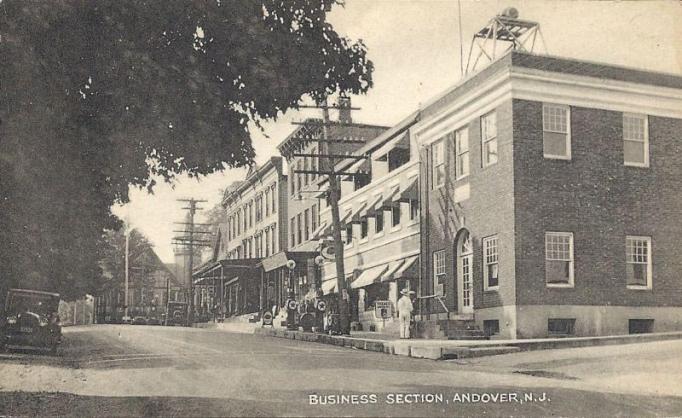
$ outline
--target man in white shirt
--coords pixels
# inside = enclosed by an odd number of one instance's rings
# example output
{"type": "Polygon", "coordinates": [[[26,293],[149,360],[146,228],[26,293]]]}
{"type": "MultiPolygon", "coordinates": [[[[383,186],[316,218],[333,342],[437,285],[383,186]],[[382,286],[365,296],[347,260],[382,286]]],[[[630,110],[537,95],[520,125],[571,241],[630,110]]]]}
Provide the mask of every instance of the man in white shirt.
{"type": "Polygon", "coordinates": [[[412,302],[410,298],[408,289],[401,290],[401,296],[397,303],[397,308],[400,326],[400,339],[406,339],[410,338],[410,329],[411,315],[413,310],[413,306],[412,302]]]}

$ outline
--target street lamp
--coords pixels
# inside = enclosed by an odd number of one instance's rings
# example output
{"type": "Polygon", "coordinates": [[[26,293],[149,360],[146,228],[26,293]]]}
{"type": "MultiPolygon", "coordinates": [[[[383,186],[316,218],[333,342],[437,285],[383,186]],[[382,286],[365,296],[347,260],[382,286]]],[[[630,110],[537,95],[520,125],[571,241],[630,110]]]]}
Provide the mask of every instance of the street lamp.
{"type": "Polygon", "coordinates": [[[288,269],[288,296],[286,304],[287,312],[287,329],[292,330],[297,330],[298,326],[296,322],[296,313],[298,306],[295,296],[293,280],[293,272],[296,266],[296,261],[289,259],[286,264],[286,266],[288,269]]]}

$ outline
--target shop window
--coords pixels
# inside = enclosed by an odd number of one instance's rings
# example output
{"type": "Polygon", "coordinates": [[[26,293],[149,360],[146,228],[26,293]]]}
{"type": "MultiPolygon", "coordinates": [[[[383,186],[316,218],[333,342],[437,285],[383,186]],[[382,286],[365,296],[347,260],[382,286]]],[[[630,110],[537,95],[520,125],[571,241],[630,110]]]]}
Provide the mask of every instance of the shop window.
{"type": "Polygon", "coordinates": [[[562,159],[571,160],[570,117],[570,110],[569,106],[549,104],[544,103],[543,106],[543,152],[545,158],[562,159]]]}
{"type": "Polygon", "coordinates": [[[495,335],[499,335],[500,330],[499,325],[499,320],[484,320],[483,323],[484,332],[487,337],[493,336],[495,335]]]}
{"type": "Polygon", "coordinates": [[[374,310],[374,305],[377,300],[389,300],[389,288],[388,283],[376,283],[365,287],[365,311],[369,311],[374,310]]]}
{"type": "Polygon", "coordinates": [[[290,235],[291,247],[297,246],[296,245],[296,234],[295,221],[295,217],[292,217],[290,221],[290,235]]]}
{"type": "Polygon", "coordinates": [[[654,319],[629,319],[628,324],[629,330],[629,334],[633,334],[654,333],[654,319]]]}
{"type": "Polygon", "coordinates": [[[314,231],[318,228],[318,216],[319,216],[316,203],[311,208],[311,230],[314,231]]]}
{"type": "Polygon", "coordinates": [[[548,335],[574,335],[575,318],[549,318],[548,321],[548,335]]]}
{"type": "Polygon", "coordinates": [[[300,245],[303,241],[303,230],[302,215],[300,212],[296,217],[296,224],[297,230],[296,228],[297,234],[297,241],[300,245]]]}
{"type": "Polygon", "coordinates": [[[573,247],[573,234],[569,232],[546,232],[545,237],[545,273],[547,286],[562,287],[572,287],[574,282],[573,247]]]}

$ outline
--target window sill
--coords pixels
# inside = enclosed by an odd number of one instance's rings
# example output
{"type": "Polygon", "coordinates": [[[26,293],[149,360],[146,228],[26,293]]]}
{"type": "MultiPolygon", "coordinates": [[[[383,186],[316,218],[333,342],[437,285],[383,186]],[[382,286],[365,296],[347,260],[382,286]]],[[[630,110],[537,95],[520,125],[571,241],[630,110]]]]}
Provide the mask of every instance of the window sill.
{"type": "Polygon", "coordinates": [[[567,156],[555,155],[543,154],[544,159],[562,160],[567,161],[571,161],[572,159],[571,155],[567,156]]]}
{"type": "Polygon", "coordinates": [[[636,290],[643,291],[652,290],[652,287],[650,286],[629,285],[628,285],[626,285],[627,289],[632,290],[636,290]]]}
{"type": "Polygon", "coordinates": [[[626,167],[641,168],[649,168],[649,163],[632,163],[624,162],[624,166],[626,167]]]}
{"type": "Polygon", "coordinates": [[[484,288],[484,292],[498,292],[499,290],[499,285],[491,287],[486,287],[484,288]]]}
{"type": "Polygon", "coordinates": [[[362,238],[359,242],[360,245],[367,243],[370,240],[366,237],[364,238],[362,238]]]}
{"type": "Polygon", "coordinates": [[[382,237],[384,236],[384,232],[383,230],[380,232],[376,233],[373,235],[373,239],[377,239],[382,237]]]}
{"type": "Polygon", "coordinates": [[[559,284],[552,284],[546,283],[546,287],[549,288],[574,288],[574,284],[573,283],[559,284]]]}
{"type": "Polygon", "coordinates": [[[395,232],[401,230],[402,226],[402,224],[400,224],[391,228],[391,232],[395,232]]]}
{"type": "Polygon", "coordinates": [[[460,181],[467,180],[469,176],[469,174],[465,174],[467,175],[464,175],[460,177],[456,177],[455,181],[460,181]]]}

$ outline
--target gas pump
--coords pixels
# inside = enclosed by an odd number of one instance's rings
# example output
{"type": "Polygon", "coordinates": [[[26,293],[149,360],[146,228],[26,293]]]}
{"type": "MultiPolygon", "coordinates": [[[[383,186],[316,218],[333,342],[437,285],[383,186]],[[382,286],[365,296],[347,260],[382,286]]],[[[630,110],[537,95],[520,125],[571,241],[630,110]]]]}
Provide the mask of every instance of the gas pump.
{"type": "Polygon", "coordinates": [[[298,330],[298,325],[296,321],[296,316],[298,308],[298,303],[295,299],[295,296],[293,282],[293,272],[296,266],[296,262],[293,260],[288,260],[286,265],[289,271],[288,282],[288,295],[286,303],[287,314],[287,318],[286,322],[288,330],[298,330]]]}

